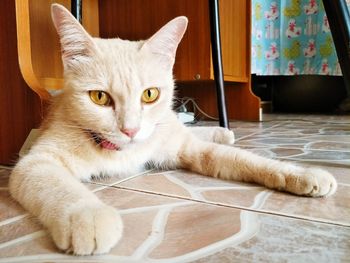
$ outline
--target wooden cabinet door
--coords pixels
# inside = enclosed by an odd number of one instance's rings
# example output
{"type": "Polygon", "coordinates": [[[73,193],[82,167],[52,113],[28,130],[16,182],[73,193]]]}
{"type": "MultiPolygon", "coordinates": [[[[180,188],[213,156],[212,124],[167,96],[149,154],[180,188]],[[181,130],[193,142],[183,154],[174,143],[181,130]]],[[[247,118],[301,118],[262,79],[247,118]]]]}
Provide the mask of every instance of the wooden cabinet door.
{"type": "Polygon", "coordinates": [[[188,81],[198,79],[210,79],[210,53],[209,14],[208,5],[207,0],[128,0],[99,0],[99,13],[100,35],[103,38],[119,37],[123,39],[134,40],[147,39],[170,20],[178,16],[186,16],[189,20],[188,28],[177,50],[176,61],[174,69],[174,75],[177,80],[188,81]]]}
{"type": "MultiPolygon", "coordinates": [[[[174,17],[183,15],[188,17],[189,21],[188,29],[178,49],[174,71],[176,79],[181,81],[202,80],[208,80],[213,79],[213,75],[211,62],[210,39],[210,27],[209,18],[208,1],[204,0],[147,0],[147,2],[143,0],[99,0],[99,12],[100,36],[105,38],[116,37],[132,40],[147,39],[159,29],[163,25],[174,17]]],[[[244,82],[248,82],[250,71],[250,0],[220,0],[220,18],[222,47],[225,81],[244,82]]]]}
{"type": "MultiPolygon", "coordinates": [[[[221,35],[222,55],[225,81],[242,82],[248,82],[250,75],[250,48],[251,44],[250,27],[251,21],[250,23],[251,15],[250,17],[251,4],[251,0],[220,0],[219,3],[221,35]]],[[[211,77],[213,78],[213,73],[211,73],[211,77]]]]}

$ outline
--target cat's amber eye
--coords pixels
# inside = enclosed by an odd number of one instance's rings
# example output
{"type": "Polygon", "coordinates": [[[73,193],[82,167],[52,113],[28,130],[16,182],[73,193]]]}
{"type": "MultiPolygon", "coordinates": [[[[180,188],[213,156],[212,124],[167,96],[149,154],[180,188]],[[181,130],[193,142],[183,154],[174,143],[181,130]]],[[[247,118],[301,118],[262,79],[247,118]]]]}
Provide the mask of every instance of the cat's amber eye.
{"type": "Polygon", "coordinates": [[[96,104],[102,106],[109,106],[111,103],[111,99],[109,95],[109,94],[103,91],[97,90],[91,90],[93,91],[89,91],[89,95],[91,100],[96,104]]]}
{"type": "Polygon", "coordinates": [[[153,103],[159,98],[160,92],[158,88],[153,87],[145,90],[144,91],[141,98],[142,102],[148,104],[153,103]]]}

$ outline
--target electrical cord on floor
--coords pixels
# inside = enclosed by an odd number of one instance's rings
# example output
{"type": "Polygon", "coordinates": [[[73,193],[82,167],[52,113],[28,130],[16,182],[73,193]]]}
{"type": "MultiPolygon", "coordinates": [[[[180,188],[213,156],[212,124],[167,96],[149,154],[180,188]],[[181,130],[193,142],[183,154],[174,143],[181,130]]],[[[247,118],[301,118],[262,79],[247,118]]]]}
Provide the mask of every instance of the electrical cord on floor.
{"type": "Polygon", "coordinates": [[[213,120],[218,121],[219,119],[212,116],[203,111],[195,101],[193,98],[185,97],[181,98],[176,98],[175,101],[180,105],[174,109],[177,112],[186,112],[187,110],[187,109],[186,105],[190,103],[194,112],[195,120],[198,121],[197,117],[201,115],[208,118],[209,119],[213,120]]]}

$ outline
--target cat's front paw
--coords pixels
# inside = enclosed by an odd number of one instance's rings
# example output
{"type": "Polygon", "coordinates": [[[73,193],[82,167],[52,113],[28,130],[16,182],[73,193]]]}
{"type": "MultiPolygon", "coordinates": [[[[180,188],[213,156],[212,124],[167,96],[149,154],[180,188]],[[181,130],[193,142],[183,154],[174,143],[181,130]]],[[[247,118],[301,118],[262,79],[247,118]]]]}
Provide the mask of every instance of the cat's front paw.
{"type": "Polygon", "coordinates": [[[213,140],[215,143],[231,145],[234,144],[235,140],[234,132],[226,128],[219,127],[215,127],[215,131],[214,133],[213,140]]]}
{"type": "Polygon", "coordinates": [[[97,206],[85,206],[70,213],[66,220],[62,220],[52,226],[51,229],[52,236],[57,246],[62,250],[78,255],[82,255],[101,254],[109,252],[112,247],[116,245],[122,235],[123,224],[121,219],[115,208],[105,205],[99,205],[97,206]]]}
{"type": "Polygon", "coordinates": [[[292,176],[286,178],[286,187],[287,191],[300,195],[315,197],[329,196],[335,193],[337,187],[337,183],[334,177],[328,172],[324,170],[316,168],[309,168],[305,169],[302,169],[302,171],[296,175],[292,176]]]}

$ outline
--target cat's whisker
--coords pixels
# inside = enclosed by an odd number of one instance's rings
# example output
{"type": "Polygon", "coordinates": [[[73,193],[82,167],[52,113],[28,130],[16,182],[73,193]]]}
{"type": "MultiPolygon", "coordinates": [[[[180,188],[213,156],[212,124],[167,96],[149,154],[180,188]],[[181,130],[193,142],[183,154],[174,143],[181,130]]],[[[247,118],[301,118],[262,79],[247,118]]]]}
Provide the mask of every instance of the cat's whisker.
{"type": "MultiPolygon", "coordinates": [[[[93,141],[93,138],[91,137],[87,137],[77,136],[75,137],[76,134],[74,133],[64,133],[68,136],[65,138],[53,138],[52,137],[51,142],[68,143],[68,142],[71,143],[77,141],[81,142],[82,141],[93,141]]],[[[42,144],[43,143],[42,141],[38,142],[38,143],[42,144]]]]}
{"type": "MultiPolygon", "coordinates": [[[[75,128],[78,130],[86,133],[87,132],[90,130],[97,133],[98,134],[109,136],[116,137],[116,138],[119,137],[115,132],[111,131],[100,131],[96,129],[97,130],[87,129],[86,130],[81,127],[82,126],[76,125],[63,124],[61,125],[60,123],[60,127],[75,128]]],[[[72,132],[74,132],[73,130],[72,132]]]]}

